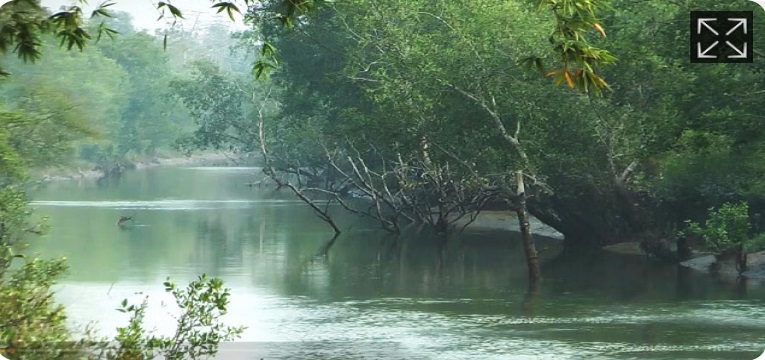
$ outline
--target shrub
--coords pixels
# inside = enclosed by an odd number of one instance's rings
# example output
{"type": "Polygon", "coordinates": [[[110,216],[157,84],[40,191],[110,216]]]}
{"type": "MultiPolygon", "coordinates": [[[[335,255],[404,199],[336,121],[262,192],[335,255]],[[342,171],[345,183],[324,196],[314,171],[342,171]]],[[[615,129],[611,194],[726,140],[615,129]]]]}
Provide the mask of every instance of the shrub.
{"type": "Polygon", "coordinates": [[[740,245],[745,246],[750,242],[749,235],[751,229],[751,225],[748,213],[748,205],[744,202],[739,203],[725,203],[716,211],[711,211],[703,229],[699,224],[690,221],[686,221],[686,227],[681,235],[695,234],[702,237],[707,249],[717,255],[722,254],[734,247],[740,245]]]}
{"type": "Polygon", "coordinates": [[[152,359],[158,356],[170,360],[207,358],[216,355],[220,341],[229,341],[238,338],[245,328],[224,326],[219,319],[227,312],[229,291],[218,278],[208,279],[204,274],[183,289],[170,282],[165,282],[166,291],[172,293],[180,310],[175,333],[168,337],[154,336],[145,329],[143,322],[148,303],[147,298],[139,305],[128,304],[124,299],[117,311],[131,314],[128,325],[117,328],[115,339],[98,339],[90,334],[75,342],[65,325],[65,315],[63,306],[54,303],[50,286],[67,269],[63,260],[53,261],[32,260],[10,274],[11,278],[0,286],[0,315],[0,336],[8,342],[2,345],[7,351],[1,354],[13,360],[30,359],[60,360],[78,359],[134,360],[141,359],[152,359]]]}
{"type": "Polygon", "coordinates": [[[21,267],[8,271],[0,281],[0,340],[8,343],[0,346],[8,347],[8,351],[27,349],[14,354],[2,354],[13,359],[64,359],[72,353],[78,351],[78,344],[73,342],[65,323],[66,318],[63,306],[54,302],[51,287],[55,282],[67,269],[63,260],[54,260],[46,261],[35,259],[26,262],[21,267]]]}
{"type": "Polygon", "coordinates": [[[181,312],[177,320],[176,333],[169,337],[159,337],[149,334],[143,327],[144,314],[148,304],[146,299],[139,305],[130,305],[124,299],[118,311],[132,314],[127,326],[118,328],[118,334],[115,339],[116,346],[103,345],[97,350],[98,358],[105,358],[110,360],[151,359],[159,355],[168,360],[195,359],[211,357],[217,353],[220,342],[233,340],[239,337],[245,328],[224,326],[219,318],[227,313],[229,289],[223,287],[223,281],[217,277],[209,279],[204,275],[193,281],[183,290],[168,280],[164,284],[166,291],[172,293],[181,312]]]}

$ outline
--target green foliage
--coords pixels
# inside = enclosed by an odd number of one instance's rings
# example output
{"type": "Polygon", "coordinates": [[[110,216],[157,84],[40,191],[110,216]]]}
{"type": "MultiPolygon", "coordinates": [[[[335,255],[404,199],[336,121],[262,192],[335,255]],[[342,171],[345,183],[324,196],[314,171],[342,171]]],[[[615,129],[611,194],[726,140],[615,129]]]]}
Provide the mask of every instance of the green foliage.
{"type": "MultiPolygon", "coordinates": [[[[44,34],[53,34],[59,41],[59,46],[65,47],[70,50],[74,47],[82,51],[88,41],[92,38],[90,33],[84,26],[85,17],[80,6],[73,5],[64,10],[49,15],[40,7],[39,0],[17,0],[8,2],[0,8],[0,21],[4,24],[0,29],[0,52],[6,54],[9,50],[16,53],[25,62],[34,62],[43,57],[40,49],[43,45],[41,39],[44,34]]],[[[104,2],[97,7],[91,15],[91,19],[111,16],[107,9],[114,3],[104,2]]],[[[117,32],[102,24],[97,29],[97,41],[105,32],[109,37],[117,32]]],[[[77,4],[81,5],[85,3],[85,0],[78,0],[77,4]]],[[[1,74],[8,75],[5,71],[0,70],[1,74]]]]}
{"type": "MultiPolygon", "coordinates": [[[[75,341],[66,327],[64,307],[54,302],[51,288],[66,271],[65,259],[47,261],[22,255],[23,243],[29,233],[42,234],[45,229],[39,225],[31,226],[28,222],[30,213],[25,195],[13,181],[0,189],[0,341],[6,342],[4,346],[13,350],[12,359],[68,359],[92,352],[93,346],[89,336],[75,341]],[[14,261],[23,263],[19,266],[13,266],[14,261]]],[[[154,337],[147,334],[142,324],[146,302],[139,306],[129,305],[124,300],[119,311],[130,312],[132,316],[127,326],[119,328],[115,341],[120,345],[116,348],[104,348],[107,342],[96,342],[95,349],[108,359],[136,359],[138,355],[160,353],[168,359],[198,358],[213,355],[217,352],[219,342],[233,340],[241,334],[244,328],[223,326],[219,318],[226,314],[230,293],[221,280],[216,278],[210,279],[203,275],[183,289],[168,281],[164,284],[167,291],[173,295],[180,310],[176,332],[172,337],[154,337]]]]}
{"type": "MultiPolygon", "coordinates": [[[[743,96],[735,89],[750,88],[753,95],[765,91],[762,63],[747,67],[724,64],[697,67],[687,63],[687,49],[675,46],[688,37],[687,8],[679,3],[613,1],[613,7],[602,1],[538,2],[554,14],[552,18],[522,2],[465,1],[451,2],[354,0],[334,3],[331,11],[321,11],[294,24],[298,32],[271,23],[274,1],[250,10],[255,27],[249,35],[252,42],[270,39],[264,51],[280,54],[280,68],[271,78],[280,88],[278,121],[269,121],[270,149],[291,163],[320,168],[325,148],[337,149],[337,154],[359,154],[378,172],[399,153],[405,160],[425,157],[421,147],[424,137],[433,145],[427,155],[436,165],[456,161],[434,145],[448,149],[455,157],[473,164],[483,179],[504,179],[503,174],[523,161],[501,133],[515,135],[528,156],[528,166],[554,193],[530,199],[532,211],[572,238],[615,240],[645,232],[668,235],[686,219],[704,219],[707,209],[727,202],[748,201],[754,213],[765,210],[765,149],[757,96],[743,96]],[[612,91],[597,97],[555,91],[527,69],[543,70],[545,63],[567,64],[551,71],[555,82],[595,93],[607,77],[612,91]],[[616,63],[611,52],[624,60],[616,63]],[[607,9],[609,16],[598,15],[607,9]]],[[[737,7],[752,8],[756,6],[739,0],[737,7]]],[[[702,6],[720,6],[707,0],[702,6]]]]}
{"type": "Polygon", "coordinates": [[[23,245],[23,240],[28,233],[42,233],[46,229],[41,225],[33,226],[28,221],[28,217],[32,214],[27,208],[27,200],[25,194],[18,184],[11,183],[0,188],[0,275],[3,275],[13,259],[17,257],[23,245]]]}
{"type": "Polygon", "coordinates": [[[750,253],[765,250],[765,232],[758,234],[745,243],[745,251],[750,253]]]}
{"type": "Polygon", "coordinates": [[[230,293],[219,278],[208,279],[204,274],[183,289],[179,288],[169,281],[165,283],[165,289],[173,295],[180,310],[175,335],[162,337],[151,335],[144,327],[143,323],[148,303],[146,299],[139,305],[131,305],[124,299],[117,310],[131,315],[127,326],[119,327],[113,342],[95,341],[91,334],[80,340],[73,339],[65,323],[66,318],[63,306],[55,304],[51,288],[67,269],[64,259],[48,261],[33,259],[0,278],[0,338],[4,342],[3,346],[13,350],[12,359],[71,359],[75,358],[130,359],[153,358],[159,354],[166,359],[194,359],[207,358],[216,354],[220,342],[233,340],[239,337],[245,328],[224,326],[219,319],[226,314],[230,293]]]}
{"type": "MultiPolygon", "coordinates": [[[[5,80],[0,88],[0,96],[5,106],[0,107],[0,121],[17,127],[10,132],[24,136],[13,136],[19,160],[34,168],[66,165],[72,162],[77,149],[81,159],[97,164],[112,164],[129,157],[154,156],[158,151],[168,150],[175,141],[192,123],[187,111],[169,95],[171,78],[184,78],[186,63],[171,61],[177,56],[163,52],[153,35],[135,32],[125,14],[117,13],[115,18],[108,20],[108,25],[117,27],[124,33],[113,41],[103,42],[81,53],[57,49],[52,37],[42,37],[50,55],[41,61],[44,66],[28,65],[20,61],[8,60],[16,75],[5,80]]],[[[189,46],[191,54],[210,44],[200,44],[186,33],[179,33],[172,44],[189,46]]],[[[235,66],[237,60],[231,56],[230,63],[235,66]]],[[[213,37],[225,35],[214,31],[213,37]]],[[[189,56],[184,53],[176,55],[182,58],[189,56]]],[[[85,24],[91,30],[96,24],[85,24]]],[[[12,157],[7,157],[3,160],[14,161],[12,157]]],[[[10,134],[0,136],[8,138],[10,134]]]]}
{"type": "Polygon", "coordinates": [[[230,2],[220,2],[215,4],[211,7],[216,8],[218,8],[218,13],[220,13],[224,11],[226,11],[229,17],[232,21],[235,21],[233,14],[235,12],[241,14],[241,12],[237,6],[234,3],[230,2]]]}
{"type": "MultiPolygon", "coordinates": [[[[5,79],[0,90],[0,251],[0,341],[7,341],[10,349],[16,350],[12,358],[41,359],[79,358],[91,350],[88,338],[74,342],[65,324],[64,308],[53,301],[51,287],[66,270],[64,260],[43,261],[22,252],[30,234],[42,234],[47,228],[42,224],[31,224],[27,197],[23,190],[28,168],[64,164],[71,159],[77,145],[81,145],[81,154],[94,162],[119,159],[130,152],[150,154],[174,140],[183,124],[185,113],[165,95],[171,72],[167,54],[163,54],[152,36],[127,31],[126,37],[83,53],[55,51],[55,43],[64,48],[83,50],[94,32],[98,33],[96,42],[104,35],[111,37],[117,33],[105,21],[99,24],[85,21],[81,7],[73,6],[51,15],[43,13],[37,1],[17,0],[0,7],[0,20],[5,24],[0,31],[0,52],[18,52],[20,60],[6,59],[19,75],[5,79]],[[56,56],[45,56],[45,67],[24,65],[41,59],[40,49],[49,45],[56,56]]],[[[133,313],[129,325],[118,330],[119,349],[106,350],[111,358],[134,359],[136,354],[159,353],[170,359],[195,358],[216,354],[219,342],[236,338],[244,329],[223,326],[219,320],[226,312],[230,290],[222,287],[222,281],[201,276],[186,289],[178,289],[168,281],[166,289],[175,296],[181,311],[176,334],[169,338],[149,337],[141,327],[145,306],[128,306],[124,302],[121,310],[133,313]]],[[[106,2],[96,8],[91,17],[112,17],[106,10],[113,4],[106,2]]],[[[165,4],[173,16],[181,16],[176,7],[165,4]]]]}
{"type": "Polygon", "coordinates": [[[693,234],[701,236],[704,239],[706,248],[716,254],[721,254],[737,245],[747,245],[750,241],[751,224],[748,213],[748,205],[744,202],[740,203],[725,203],[718,210],[710,211],[709,218],[706,222],[703,228],[697,223],[690,221],[686,221],[686,228],[683,234],[693,234]]]}
{"type": "Polygon", "coordinates": [[[4,81],[0,90],[3,105],[0,109],[0,124],[14,135],[9,139],[27,165],[34,168],[55,165],[64,165],[71,161],[78,145],[86,139],[92,140],[97,137],[108,138],[112,129],[116,126],[119,114],[124,111],[127,99],[123,90],[130,81],[126,73],[113,61],[105,57],[96,49],[83,53],[73,53],[54,48],[50,52],[53,56],[42,59],[41,66],[24,64],[19,61],[8,61],[15,68],[16,75],[4,81]]]}
{"type": "Polygon", "coordinates": [[[164,53],[154,37],[144,33],[133,33],[120,37],[117,41],[101,44],[99,49],[105,57],[111,59],[124,70],[131,81],[119,90],[128,98],[124,110],[119,114],[109,132],[109,144],[115,145],[114,154],[110,154],[103,146],[101,151],[105,157],[125,158],[128,154],[139,155],[154,155],[158,149],[168,148],[182,132],[185,114],[179,104],[169,96],[169,85],[173,76],[168,54],[164,53]]]}
{"type": "Polygon", "coordinates": [[[139,305],[128,304],[124,299],[118,311],[131,314],[128,325],[118,328],[118,334],[115,339],[117,343],[117,348],[101,348],[101,354],[108,359],[123,359],[152,358],[159,355],[172,360],[207,358],[216,355],[220,341],[230,341],[239,337],[245,328],[224,326],[220,321],[221,317],[226,314],[229,301],[229,289],[223,287],[223,282],[218,278],[209,278],[202,274],[198,279],[190,282],[184,290],[168,280],[164,284],[165,290],[173,295],[181,312],[177,319],[177,327],[174,335],[166,337],[159,337],[149,334],[142,325],[148,304],[146,299],[139,305]]]}
{"type": "Polygon", "coordinates": [[[51,287],[67,269],[63,259],[46,261],[37,259],[26,260],[21,267],[10,270],[0,277],[0,340],[3,347],[7,346],[16,351],[12,359],[61,359],[66,358],[79,349],[80,344],[72,339],[65,323],[66,318],[63,306],[55,304],[51,287]]]}
{"type": "Polygon", "coordinates": [[[9,152],[8,162],[17,159],[15,168],[19,169],[19,162],[23,162],[24,166],[42,166],[65,163],[74,155],[74,147],[75,141],[86,135],[93,134],[86,126],[77,123],[77,119],[66,118],[67,113],[43,110],[43,113],[12,111],[14,112],[0,111],[0,125],[13,135],[7,137],[6,143],[16,154],[12,156],[9,152]]]}
{"type": "Polygon", "coordinates": [[[247,116],[254,105],[249,94],[252,90],[243,80],[226,73],[215,64],[208,61],[196,61],[191,64],[192,72],[191,78],[174,79],[169,85],[174,91],[173,95],[185,105],[198,126],[194,133],[179,140],[178,145],[180,149],[187,151],[208,148],[233,150],[249,152],[256,150],[256,133],[254,118],[247,116]]]}
{"type": "MultiPolygon", "coordinates": [[[[590,45],[585,36],[588,30],[593,30],[605,38],[605,30],[597,18],[595,13],[609,8],[607,1],[589,0],[570,0],[564,1],[540,0],[537,6],[538,10],[546,9],[552,12],[556,23],[549,38],[553,51],[557,54],[559,67],[544,76],[555,76],[554,85],[558,85],[565,81],[570,88],[597,95],[610,86],[600,76],[595,73],[595,69],[605,65],[610,65],[616,63],[616,57],[609,51],[590,45]]],[[[304,1],[298,2],[283,0],[265,1],[252,10],[248,17],[261,27],[268,27],[267,23],[275,18],[288,30],[292,30],[299,18],[309,15],[315,15],[317,9],[333,1],[304,1]]],[[[253,68],[256,78],[267,76],[272,70],[277,68],[279,61],[273,44],[266,35],[262,40],[261,53],[253,68]]],[[[376,12],[386,7],[374,1],[352,4],[361,12],[369,10],[376,12]]],[[[432,15],[438,13],[439,4],[427,4],[416,16],[428,14],[440,20],[440,16],[432,15]]],[[[543,64],[542,58],[531,54],[522,61],[527,65],[535,66],[541,71],[543,64]]],[[[354,37],[365,32],[353,29],[354,37]]],[[[222,3],[214,6],[221,6],[219,13],[224,7],[222,3]]],[[[309,27],[307,32],[315,31],[309,27]]]]}
{"type": "Polygon", "coordinates": [[[5,128],[0,128],[0,175],[0,183],[6,184],[11,180],[17,180],[24,175],[24,170],[22,166],[22,159],[19,158],[17,150],[11,145],[10,140],[11,135],[9,129],[5,128]]]}
{"type": "Polygon", "coordinates": [[[545,76],[555,76],[553,83],[556,87],[565,81],[570,89],[577,89],[587,93],[591,92],[597,95],[609,86],[594,70],[604,65],[610,65],[616,63],[616,58],[610,51],[593,47],[587,40],[586,35],[588,31],[593,30],[605,37],[605,31],[596,16],[597,12],[608,8],[608,2],[596,0],[539,0],[538,9],[546,9],[552,12],[557,23],[548,39],[559,58],[560,67],[555,70],[548,72],[545,76]]]}
{"type": "Polygon", "coordinates": [[[20,112],[2,112],[0,118],[0,155],[3,160],[0,164],[0,342],[10,342],[13,348],[25,347],[33,350],[29,354],[19,357],[23,359],[59,359],[77,346],[70,340],[70,333],[66,327],[63,307],[54,302],[51,287],[66,270],[64,259],[46,261],[24,255],[23,251],[29,234],[42,235],[46,230],[45,224],[30,224],[30,211],[22,182],[26,173],[27,165],[47,156],[45,154],[56,151],[56,141],[51,142],[52,148],[29,146],[29,142],[36,138],[36,134],[29,129],[29,117],[20,112]],[[53,348],[49,344],[64,344],[53,348]]]}

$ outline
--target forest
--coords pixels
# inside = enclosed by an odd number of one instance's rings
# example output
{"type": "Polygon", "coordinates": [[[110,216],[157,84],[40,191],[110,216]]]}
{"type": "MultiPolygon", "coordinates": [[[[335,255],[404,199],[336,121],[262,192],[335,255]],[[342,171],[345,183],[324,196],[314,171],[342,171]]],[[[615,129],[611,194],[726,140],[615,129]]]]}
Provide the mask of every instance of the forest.
{"type": "MultiPolygon", "coordinates": [[[[398,235],[416,231],[443,235],[460,232],[484,210],[516,212],[523,240],[530,284],[543,277],[529,224],[531,216],[561,233],[568,256],[621,243],[636,243],[654,262],[675,263],[706,253],[732,262],[738,274],[765,275],[765,268],[748,258],[765,249],[765,133],[759,100],[765,91],[764,37],[754,36],[755,62],[698,64],[688,62],[689,11],[737,8],[754,12],[753,34],[765,33],[765,19],[756,4],[743,0],[724,4],[714,1],[543,0],[539,1],[466,0],[437,2],[420,0],[270,1],[213,2],[211,12],[243,17],[250,29],[232,34],[221,25],[189,30],[172,28],[151,33],[134,29],[128,13],[109,11],[107,2],[90,17],[73,8],[56,13],[31,0],[15,0],[0,8],[0,48],[5,54],[0,63],[0,243],[0,336],[23,342],[72,341],[64,325],[63,309],[52,300],[50,288],[66,269],[65,261],[40,259],[24,251],[25,244],[48,230],[45,224],[32,221],[26,192],[39,181],[40,169],[121,169],[135,160],[211,151],[227,151],[253,160],[264,170],[250,185],[283,188],[309,206],[337,237],[343,230],[334,220],[337,209],[375,221],[383,231],[398,235]]],[[[141,331],[142,306],[123,303],[123,311],[136,314],[117,340],[122,347],[110,358],[131,358],[130,351],[153,349],[187,356],[174,340],[150,338],[141,331]]],[[[184,293],[168,282],[167,289],[185,297],[195,290],[215,293],[187,309],[190,319],[224,311],[228,292],[217,279],[201,278],[184,293]]],[[[187,333],[214,344],[242,333],[240,328],[212,328],[209,338],[188,325],[187,333]]],[[[184,17],[174,5],[159,2],[167,17],[184,17]]]]}

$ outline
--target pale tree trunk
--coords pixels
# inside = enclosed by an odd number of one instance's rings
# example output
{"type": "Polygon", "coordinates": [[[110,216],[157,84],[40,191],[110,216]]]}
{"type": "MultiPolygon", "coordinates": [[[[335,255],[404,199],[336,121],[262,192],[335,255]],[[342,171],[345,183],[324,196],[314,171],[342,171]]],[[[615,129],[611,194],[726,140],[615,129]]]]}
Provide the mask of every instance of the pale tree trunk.
{"type": "Polygon", "coordinates": [[[517,207],[516,209],[524,248],[527,262],[529,278],[531,284],[535,284],[541,277],[541,272],[539,264],[538,255],[535,246],[534,240],[531,233],[530,226],[529,214],[526,207],[526,202],[525,187],[523,177],[523,171],[516,171],[517,187],[517,207]]]}
{"type": "MultiPolygon", "coordinates": [[[[516,171],[517,187],[517,208],[517,212],[529,273],[530,285],[530,291],[534,292],[538,291],[538,281],[541,277],[541,272],[538,259],[538,255],[535,246],[531,233],[530,227],[529,214],[526,205],[526,200],[523,170],[516,171]]],[[[512,134],[507,130],[497,109],[496,99],[490,95],[491,106],[481,98],[447,82],[438,80],[473,101],[478,105],[490,116],[497,131],[505,140],[510,145],[515,149],[520,159],[521,165],[523,169],[528,169],[529,161],[528,157],[519,140],[519,134],[521,129],[521,125],[520,121],[516,121],[516,128],[514,133],[512,134]]]]}

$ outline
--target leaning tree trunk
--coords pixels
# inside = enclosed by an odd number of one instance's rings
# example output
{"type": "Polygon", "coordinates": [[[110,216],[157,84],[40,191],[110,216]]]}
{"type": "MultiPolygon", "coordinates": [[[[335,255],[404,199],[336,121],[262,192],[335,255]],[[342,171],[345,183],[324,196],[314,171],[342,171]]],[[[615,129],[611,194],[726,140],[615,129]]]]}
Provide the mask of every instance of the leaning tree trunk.
{"type": "Polygon", "coordinates": [[[531,284],[535,284],[541,277],[541,272],[538,258],[538,254],[536,250],[534,240],[531,233],[529,215],[526,205],[526,201],[525,188],[522,171],[518,171],[516,174],[517,182],[517,205],[516,209],[524,248],[527,262],[529,278],[531,284]]]}
{"type": "Polygon", "coordinates": [[[538,194],[527,206],[531,214],[544,223],[552,227],[564,235],[564,248],[568,251],[587,251],[620,242],[641,240],[645,238],[661,238],[666,236],[671,219],[663,215],[662,211],[648,199],[643,199],[635,194],[625,194],[615,187],[599,187],[587,184],[577,185],[566,182],[555,182],[550,185],[554,188],[566,188],[579,195],[562,198],[555,195],[538,194]]]}

